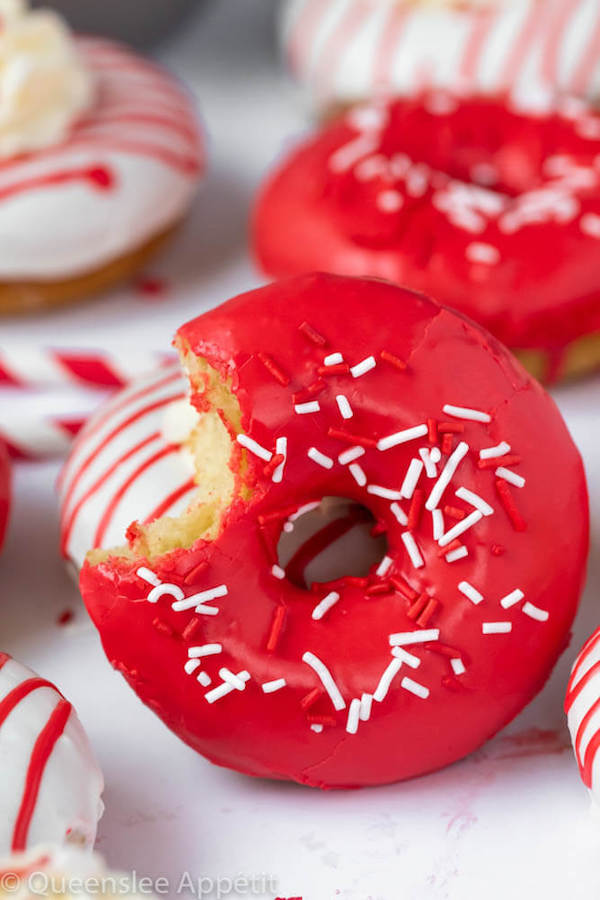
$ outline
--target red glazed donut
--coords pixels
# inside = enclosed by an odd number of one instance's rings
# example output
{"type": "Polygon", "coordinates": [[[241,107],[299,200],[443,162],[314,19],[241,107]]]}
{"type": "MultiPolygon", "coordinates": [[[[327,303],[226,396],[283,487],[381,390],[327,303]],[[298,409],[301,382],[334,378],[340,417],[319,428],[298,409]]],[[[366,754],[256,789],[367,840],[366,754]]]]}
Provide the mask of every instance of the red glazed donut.
{"type": "Polygon", "coordinates": [[[9,514],[10,504],[11,476],[10,462],[6,446],[2,440],[0,440],[0,549],[3,543],[9,514]]]}
{"type": "Polygon", "coordinates": [[[500,99],[454,99],[447,94],[427,93],[415,98],[358,108],[316,134],[291,153],[267,181],[259,198],[254,221],[254,247],[260,266],[270,275],[279,277],[317,268],[342,274],[380,276],[424,292],[476,319],[515,351],[534,374],[547,381],[577,373],[600,364],[600,117],[582,102],[570,100],[551,111],[534,115],[512,108],[500,99]]]}
{"type": "MultiPolygon", "coordinates": [[[[448,764],[476,748],[513,717],[543,685],[568,636],[583,579],[588,539],[587,495],[581,461],[553,402],[501,345],[474,324],[416,294],[376,280],[349,279],[320,274],[294,278],[240,296],[184,326],[175,339],[191,379],[193,401],[200,413],[195,433],[198,495],[180,517],[132,524],[124,547],[92,551],[82,568],[80,588],[108,656],[141,698],[183,739],[214,762],[248,773],[328,787],[378,784],[417,775],[448,764]],[[326,496],[346,497],[368,508],[386,534],[388,551],[366,578],[345,578],[305,590],[285,579],[275,549],[284,524],[300,509],[326,496]]],[[[112,516],[143,471],[167,449],[140,439],[137,423],[160,404],[145,386],[146,411],[126,412],[119,398],[88,427],[84,465],[67,467],[68,494],[79,489],[83,504],[112,482],[104,501],[112,516]],[[123,485],[116,491],[111,475],[124,467],[123,485]],[[104,474],[85,471],[101,461],[104,474]]],[[[164,510],[172,499],[156,477],[145,489],[164,510]]],[[[92,514],[105,520],[102,504],[92,514]]]]}

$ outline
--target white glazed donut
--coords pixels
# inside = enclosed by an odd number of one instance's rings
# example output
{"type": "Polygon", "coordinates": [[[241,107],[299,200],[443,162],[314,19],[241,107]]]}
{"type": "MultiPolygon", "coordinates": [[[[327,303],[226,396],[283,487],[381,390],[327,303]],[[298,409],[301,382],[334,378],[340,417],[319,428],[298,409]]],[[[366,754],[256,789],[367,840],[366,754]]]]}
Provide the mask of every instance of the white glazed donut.
{"type": "Polygon", "coordinates": [[[91,846],[95,840],[97,823],[102,811],[103,778],[95,760],[86,735],[74,710],[54,686],[5,654],[0,653],[0,854],[23,851],[41,842],[70,843],[91,846]]]}
{"type": "Polygon", "coordinates": [[[93,548],[109,548],[122,544],[127,530],[134,520],[144,522],[161,515],[178,515],[183,512],[196,490],[192,465],[180,446],[186,435],[186,423],[181,434],[173,433],[172,410],[178,411],[188,392],[188,385],[178,364],[165,368],[121,391],[92,419],[79,435],[61,477],[61,541],[63,554],[79,569],[87,551],[93,548]]]}
{"type": "Polygon", "coordinates": [[[590,792],[594,807],[599,814],[600,812],[600,628],[589,639],[580,652],[573,667],[566,694],[565,711],[577,762],[583,782],[590,792]]]}
{"type": "Polygon", "coordinates": [[[181,220],[194,195],[203,165],[203,154],[193,102],[178,82],[161,68],[120,45],[100,39],[80,38],[75,43],[95,82],[95,102],[74,125],[66,142],[27,154],[0,160],[0,281],[59,281],[90,273],[140,247],[181,220]]]}
{"type": "Polygon", "coordinates": [[[426,2],[422,0],[285,0],[282,19],[282,39],[288,66],[321,108],[368,98],[379,92],[409,94],[431,86],[457,91],[498,93],[512,88],[525,97],[536,98],[556,89],[593,99],[600,93],[600,5],[594,0],[480,0],[426,2]]]}

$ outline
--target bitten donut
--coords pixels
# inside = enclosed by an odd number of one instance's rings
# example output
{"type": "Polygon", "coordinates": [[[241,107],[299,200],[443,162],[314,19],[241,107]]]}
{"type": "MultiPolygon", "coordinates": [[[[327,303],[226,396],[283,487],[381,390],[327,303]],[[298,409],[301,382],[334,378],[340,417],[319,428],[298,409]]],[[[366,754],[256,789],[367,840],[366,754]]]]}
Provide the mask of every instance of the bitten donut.
{"type": "Polygon", "coordinates": [[[600,813],[600,637],[600,628],[589,639],[580,652],[574,664],[566,693],[565,708],[576,759],[584,785],[588,788],[596,813],[600,813]]]}
{"type": "Polygon", "coordinates": [[[253,234],[255,253],[262,270],[275,277],[318,269],[344,274],[379,276],[423,292],[479,321],[519,355],[526,367],[541,380],[550,381],[579,374],[600,365],[600,116],[580,101],[565,100],[551,110],[533,116],[500,99],[457,99],[447,94],[426,92],[413,100],[398,100],[358,107],[300,144],[267,179],[256,204],[253,234]]]}
{"type": "Polygon", "coordinates": [[[90,846],[95,841],[97,822],[102,812],[103,779],[80,722],[72,706],[53,685],[5,654],[0,652],[0,810],[0,854],[24,851],[42,842],[67,843],[90,846]]]}
{"type": "Polygon", "coordinates": [[[214,762],[248,773],[323,787],[343,787],[390,782],[436,769],[472,751],[513,717],[543,685],[568,637],[584,574],[588,537],[587,495],[581,461],[553,402],[501,345],[474,324],[420,296],[387,283],[317,274],[291,279],[239,296],[181,328],[175,340],[189,379],[195,413],[176,406],[168,430],[157,413],[182,402],[183,387],[174,374],[129,389],[100,412],[79,439],[62,478],[64,548],[74,564],[81,560],[83,544],[93,547],[81,569],[80,587],[109,659],[139,695],[181,738],[214,762]],[[300,588],[279,561],[279,537],[324,497],[344,498],[369,510],[388,546],[368,573],[300,588]]]}
{"type": "Polygon", "coordinates": [[[493,93],[510,89],[536,102],[550,91],[571,93],[595,100],[600,90],[600,17],[597,0],[431,0],[285,0],[281,22],[282,45],[289,68],[319,108],[327,110],[385,93],[411,95],[428,86],[464,92],[493,93]]]}
{"type": "Polygon", "coordinates": [[[0,550],[3,545],[10,508],[11,492],[11,474],[10,463],[6,446],[0,438],[0,550]]]}
{"type": "Polygon", "coordinates": [[[183,88],[167,72],[123,46],[95,38],[72,38],[60,18],[46,10],[28,11],[23,3],[3,0],[0,4],[0,52],[3,61],[0,83],[0,312],[13,312],[75,300],[130,276],[156,251],[183,218],[193,198],[203,167],[203,151],[193,103],[183,88]]]}

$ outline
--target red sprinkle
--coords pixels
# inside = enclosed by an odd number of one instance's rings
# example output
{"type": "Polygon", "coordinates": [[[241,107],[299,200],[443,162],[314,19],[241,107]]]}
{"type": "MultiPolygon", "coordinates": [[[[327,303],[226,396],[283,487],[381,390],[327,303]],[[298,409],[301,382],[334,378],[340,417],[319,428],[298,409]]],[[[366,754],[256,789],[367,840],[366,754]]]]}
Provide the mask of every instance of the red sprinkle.
{"type": "Polygon", "coordinates": [[[303,710],[307,710],[317,702],[323,693],[322,689],[319,687],[315,687],[300,700],[300,705],[303,710]]]}
{"type": "Polygon", "coordinates": [[[319,346],[323,346],[327,345],[327,340],[307,322],[303,321],[299,327],[299,329],[306,338],[313,343],[319,346]]]}
{"type": "Polygon", "coordinates": [[[191,569],[185,576],[183,580],[184,584],[188,585],[191,583],[196,581],[199,576],[205,572],[208,567],[208,564],[205,560],[191,569]]]}
{"type": "Polygon", "coordinates": [[[159,297],[167,293],[168,288],[165,280],[159,277],[145,275],[147,276],[142,275],[137,280],[135,284],[136,290],[142,295],[146,297],[159,297]]]}
{"type": "MultiPolygon", "coordinates": [[[[324,726],[335,726],[337,723],[335,717],[326,715],[307,714],[306,718],[309,724],[320,724],[324,726]]],[[[290,900],[294,900],[291,897],[290,900]]],[[[299,897],[298,900],[302,900],[299,897]]]]}
{"type": "Polygon", "coordinates": [[[410,600],[414,600],[419,596],[418,592],[409,585],[402,576],[392,576],[389,580],[397,591],[410,600]]]}
{"type": "Polygon", "coordinates": [[[74,616],[73,611],[69,609],[65,609],[57,618],[57,624],[61,626],[65,626],[73,620],[74,616]]]}
{"type": "Polygon", "coordinates": [[[456,537],[451,543],[444,547],[439,550],[438,555],[440,558],[445,556],[454,550],[459,549],[462,545],[461,541],[456,537]]]}
{"type": "Polygon", "coordinates": [[[407,611],[408,618],[415,621],[420,616],[427,606],[429,598],[424,594],[418,596],[416,600],[411,604],[407,611]]]}
{"type": "Polygon", "coordinates": [[[329,366],[321,366],[316,370],[320,376],[330,376],[348,374],[351,368],[345,363],[341,363],[329,366]]]}
{"type": "Polygon", "coordinates": [[[425,649],[436,654],[441,655],[447,658],[460,658],[464,661],[461,651],[448,645],[437,642],[433,642],[425,644],[425,649]]]}
{"type": "Polygon", "coordinates": [[[187,641],[195,638],[198,633],[200,633],[202,626],[202,622],[200,616],[194,616],[188,623],[182,633],[183,640],[187,641]]]}
{"type": "Polygon", "coordinates": [[[387,533],[388,528],[386,523],[382,520],[375,523],[371,529],[370,534],[373,537],[377,537],[383,534],[387,533]]]}
{"type": "Polygon", "coordinates": [[[290,378],[276,362],[268,355],[258,351],[257,357],[270,374],[283,386],[288,386],[290,382],[290,378]]]}
{"type": "Polygon", "coordinates": [[[506,481],[502,479],[496,479],[495,484],[497,492],[514,529],[519,532],[525,531],[527,526],[520,513],[516,505],[513,497],[506,481]]]}
{"type": "Polygon", "coordinates": [[[465,429],[464,423],[446,422],[441,422],[437,425],[439,433],[444,434],[452,434],[463,433],[465,429]]]}
{"type": "Polygon", "coordinates": [[[174,631],[169,625],[158,618],[155,618],[152,623],[154,628],[161,633],[167,636],[172,637],[174,636],[174,631]]]}
{"type": "Polygon", "coordinates": [[[454,506],[446,505],[443,509],[444,514],[450,518],[457,520],[463,520],[466,516],[466,512],[463,510],[454,506]]]}
{"type": "Polygon", "coordinates": [[[425,607],[425,608],[417,620],[417,625],[424,628],[429,624],[431,618],[439,606],[439,602],[435,598],[431,598],[425,607]]]}
{"type": "Polygon", "coordinates": [[[328,436],[351,444],[355,444],[367,448],[376,448],[378,442],[372,438],[356,435],[341,429],[330,427],[328,430],[328,436]]]}
{"type": "Polygon", "coordinates": [[[375,596],[389,593],[393,590],[390,580],[372,584],[366,588],[365,593],[368,596],[375,596]]]}
{"type": "Polygon", "coordinates": [[[273,652],[277,647],[287,616],[287,609],[283,606],[278,606],[274,614],[271,627],[266,646],[267,652],[273,652]]]}
{"type": "Polygon", "coordinates": [[[479,459],[478,466],[481,469],[496,468],[502,466],[511,466],[518,465],[521,461],[521,457],[516,455],[506,455],[506,456],[487,459],[479,459]]]}
{"type": "Polygon", "coordinates": [[[444,433],[441,445],[441,450],[442,454],[446,455],[450,455],[452,451],[453,445],[453,437],[451,433],[444,433]]]}
{"type": "Polygon", "coordinates": [[[270,522],[286,518],[294,514],[298,509],[298,505],[293,505],[261,514],[257,517],[260,525],[264,525],[270,522]]]}
{"type": "Polygon", "coordinates": [[[498,557],[504,555],[506,549],[503,545],[493,544],[491,547],[491,551],[492,555],[498,557]]]}
{"type": "Polygon", "coordinates": [[[420,523],[424,502],[424,493],[423,489],[417,488],[414,492],[408,516],[407,530],[412,531],[416,529],[420,523]]]}
{"type": "Polygon", "coordinates": [[[380,353],[380,358],[385,361],[389,363],[396,368],[402,371],[406,370],[407,364],[401,359],[395,355],[384,349],[380,353]]]}
{"type": "Polygon", "coordinates": [[[428,439],[429,443],[433,444],[437,444],[438,437],[437,422],[434,418],[429,418],[427,421],[428,435],[428,439]]]}
{"type": "Polygon", "coordinates": [[[263,470],[264,477],[270,478],[273,474],[275,470],[279,465],[285,461],[285,456],[282,454],[275,454],[269,462],[265,466],[263,470]]]}
{"type": "Polygon", "coordinates": [[[268,558],[272,564],[277,563],[278,559],[277,552],[274,539],[270,532],[264,527],[259,525],[259,534],[268,558]]]}

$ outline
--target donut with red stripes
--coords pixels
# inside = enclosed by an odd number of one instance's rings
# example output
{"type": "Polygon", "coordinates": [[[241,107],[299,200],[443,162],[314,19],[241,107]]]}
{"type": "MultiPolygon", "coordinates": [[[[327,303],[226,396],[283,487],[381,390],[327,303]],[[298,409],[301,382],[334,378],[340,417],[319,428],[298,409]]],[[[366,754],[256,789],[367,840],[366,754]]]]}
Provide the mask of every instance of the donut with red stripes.
{"type": "Polygon", "coordinates": [[[11,498],[11,470],[9,457],[7,447],[0,438],[0,550],[3,544],[9,515],[11,498]]]}
{"type": "Polygon", "coordinates": [[[566,693],[565,710],[577,762],[583,782],[588,789],[595,806],[600,801],[600,628],[589,639],[580,652],[573,666],[566,693]]]}
{"type": "Polygon", "coordinates": [[[282,43],[289,69],[321,110],[366,99],[381,93],[414,94],[426,87],[489,93],[510,90],[537,101],[549,92],[569,93],[595,100],[600,90],[600,8],[595,0],[473,0],[289,0],[285,0],[281,24],[282,43]]]}
{"type": "Polygon", "coordinates": [[[103,778],[95,760],[86,735],[72,706],[49,681],[42,678],[4,653],[0,653],[0,807],[2,811],[0,822],[0,853],[20,852],[42,843],[69,843],[91,846],[95,840],[97,823],[102,811],[103,778]]]}
{"type": "Polygon", "coordinates": [[[300,143],[267,179],[258,198],[254,219],[253,242],[258,263],[267,274],[278,277],[316,269],[344,274],[382,277],[423,292],[477,320],[520,356],[527,368],[541,380],[552,381],[585,372],[600,365],[600,115],[580,101],[565,100],[551,110],[533,116],[503,99],[458,99],[448,94],[427,92],[411,100],[398,99],[357,108],[300,143]]]}
{"type": "Polygon", "coordinates": [[[63,546],[76,565],[88,546],[79,585],[108,657],[139,695],[181,738],[214,762],[248,773],[323,787],[343,787],[395,781],[439,768],[470,752],[502,727],[538,692],[567,642],[583,579],[588,540],[587,494],[581,461],[554,403],[500,344],[474,324],[416,294],[381,281],[316,274],[289,279],[235,298],[181,328],[175,340],[190,381],[192,412],[176,372],[130,388],[102,410],[81,435],[63,476],[63,546]],[[301,583],[308,561],[360,520],[359,509],[368,513],[385,545],[367,572],[349,573],[355,553],[343,555],[337,577],[301,583]],[[293,555],[281,556],[281,543],[326,496],[348,500],[349,511],[293,555]],[[565,507],[574,511],[563,528],[565,507]]]}

